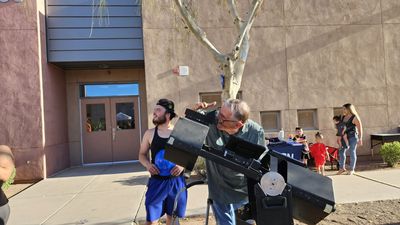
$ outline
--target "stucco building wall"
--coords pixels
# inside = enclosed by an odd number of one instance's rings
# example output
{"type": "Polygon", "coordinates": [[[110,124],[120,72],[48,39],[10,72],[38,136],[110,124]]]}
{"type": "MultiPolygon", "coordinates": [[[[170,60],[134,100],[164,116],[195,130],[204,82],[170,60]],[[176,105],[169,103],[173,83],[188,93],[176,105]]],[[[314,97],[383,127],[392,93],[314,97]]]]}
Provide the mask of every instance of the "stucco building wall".
{"type": "MultiPolygon", "coordinates": [[[[359,151],[360,156],[370,154],[370,134],[378,132],[393,132],[400,125],[399,106],[399,67],[400,14],[400,2],[392,0],[352,0],[344,1],[328,0],[324,1],[310,0],[265,0],[251,31],[251,46],[241,88],[244,100],[248,102],[252,110],[252,118],[260,123],[260,111],[281,111],[282,126],[286,132],[293,132],[298,123],[297,118],[297,109],[317,109],[318,129],[325,133],[327,144],[334,145],[335,139],[335,131],[332,123],[333,109],[349,102],[356,106],[364,125],[364,146],[359,151]]],[[[149,113],[157,98],[168,97],[178,102],[178,108],[182,113],[185,107],[199,100],[199,93],[220,91],[218,66],[214,61],[211,54],[189,33],[184,28],[173,1],[151,1],[143,1],[143,23],[146,79],[149,113]],[[172,69],[178,65],[186,65],[190,67],[190,75],[186,77],[173,76],[172,69]]],[[[196,13],[200,26],[207,32],[207,36],[220,51],[229,52],[233,45],[236,34],[231,17],[223,4],[218,1],[209,0],[200,2],[192,1],[192,7],[196,13]]],[[[307,131],[308,136],[312,138],[316,131],[307,131]]],[[[248,5],[242,2],[240,8],[245,9],[248,5]]]]}
{"type": "Polygon", "coordinates": [[[1,88],[3,92],[0,98],[0,104],[4,106],[0,114],[0,125],[3,129],[0,133],[0,142],[12,147],[16,159],[17,173],[16,181],[29,181],[41,179],[69,166],[68,150],[67,145],[68,138],[66,129],[67,125],[65,79],[64,72],[55,66],[47,64],[46,53],[45,12],[44,1],[29,1],[22,3],[11,2],[0,4],[2,15],[0,22],[0,47],[1,51],[0,64],[1,88]]]}
{"type": "Polygon", "coordinates": [[[2,94],[0,96],[0,104],[8,107],[3,107],[0,113],[0,126],[2,129],[0,140],[1,143],[11,146],[15,155],[18,173],[17,174],[17,179],[22,177],[27,180],[34,179],[43,178],[43,139],[41,109],[41,97],[39,63],[38,34],[37,13],[36,3],[32,2],[26,7],[23,5],[10,2],[0,6],[2,14],[0,21],[0,74],[2,94]]]}

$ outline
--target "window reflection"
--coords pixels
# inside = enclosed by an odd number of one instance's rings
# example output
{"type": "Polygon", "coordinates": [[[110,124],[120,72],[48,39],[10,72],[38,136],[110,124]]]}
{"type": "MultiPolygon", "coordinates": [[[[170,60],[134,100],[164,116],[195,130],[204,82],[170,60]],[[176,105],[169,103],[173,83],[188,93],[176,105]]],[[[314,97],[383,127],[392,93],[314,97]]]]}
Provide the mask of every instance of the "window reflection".
{"type": "Polygon", "coordinates": [[[120,96],[138,96],[139,94],[139,85],[137,84],[87,84],[81,86],[81,92],[82,90],[81,95],[83,97],[101,97],[120,96]]]}
{"type": "Polygon", "coordinates": [[[86,117],[87,118],[86,125],[86,130],[88,133],[93,132],[100,131],[104,131],[106,130],[105,111],[105,105],[103,104],[87,104],[86,107],[87,114],[86,117]]]}
{"type": "Polygon", "coordinates": [[[117,126],[117,130],[131,129],[135,129],[135,123],[134,104],[132,103],[116,103],[116,116],[117,126]]]}

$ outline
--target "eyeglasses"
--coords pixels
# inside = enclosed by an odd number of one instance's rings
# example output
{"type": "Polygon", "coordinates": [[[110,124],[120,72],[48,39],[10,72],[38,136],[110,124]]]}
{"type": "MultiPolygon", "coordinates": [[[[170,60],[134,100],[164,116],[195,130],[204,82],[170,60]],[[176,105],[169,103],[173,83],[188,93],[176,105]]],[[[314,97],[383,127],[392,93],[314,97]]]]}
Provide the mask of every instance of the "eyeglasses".
{"type": "Polygon", "coordinates": [[[225,117],[219,112],[218,113],[218,121],[219,123],[232,122],[239,122],[239,120],[234,120],[224,119],[221,117],[225,117]]]}
{"type": "Polygon", "coordinates": [[[220,119],[219,117],[218,121],[222,123],[227,122],[240,122],[237,120],[230,120],[220,119]]]}

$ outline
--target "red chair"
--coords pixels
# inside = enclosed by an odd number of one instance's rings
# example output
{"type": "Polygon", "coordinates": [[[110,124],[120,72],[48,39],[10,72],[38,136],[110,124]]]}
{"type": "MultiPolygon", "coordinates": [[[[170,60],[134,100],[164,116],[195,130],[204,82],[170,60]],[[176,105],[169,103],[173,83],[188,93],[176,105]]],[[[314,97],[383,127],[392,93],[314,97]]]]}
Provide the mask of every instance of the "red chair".
{"type": "Polygon", "coordinates": [[[338,152],[338,148],[333,147],[329,146],[326,146],[327,151],[329,155],[329,160],[327,157],[327,162],[330,162],[331,168],[333,171],[333,165],[336,164],[336,170],[340,169],[339,168],[339,163],[338,152]]]}

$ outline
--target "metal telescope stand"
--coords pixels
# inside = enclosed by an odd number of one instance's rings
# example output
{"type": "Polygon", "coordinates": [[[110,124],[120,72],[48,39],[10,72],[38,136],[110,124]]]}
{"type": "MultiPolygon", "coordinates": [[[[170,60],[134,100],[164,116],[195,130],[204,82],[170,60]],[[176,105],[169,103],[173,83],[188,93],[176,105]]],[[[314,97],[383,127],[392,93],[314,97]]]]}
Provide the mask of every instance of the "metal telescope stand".
{"type": "MultiPolygon", "coordinates": [[[[174,203],[172,217],[171,225],[179,225],[179,220],[177,220],[177,206],[179,198],[181,194],[182,193],[191,187],[196,185],[207,184],[207,180],[198,180],[191,182],[188,184],[183,188],[181,188],[176,197],[174,203]]],[[[209,217],[210,207],[212,203],[212,200],[208,198],[207,201],[206,218],[205,225],[208,225],[208,221],[209,217]]]]}
{"type": "MultiPolygon", "coordinates": [[[[322,176],[311,171],[304,167],[302,163],[273,151],[269,151],[265,146],[261,146],[233,136],[229,136],[229,140],[223,147],[223,149],[217,149],[204,145],[212,119],[203,115],[197,115],[195,111],[186,111],[186,118],[180,118],[176,124],[166,145],[165,159],[182,166],[188,170],[193,170],[198,155],[215,163],[222,165],[247,177],[249,202],[252,216],[256,221],[258,225],[288,225],[293,224],[293,218],[309,224],[316,224],[335,210],[335,201],[332,182],[330,178],[322,176]],[[275,173],[280,175],[286,184],[286,188],[282,192],[275,194],[270,194],[258,188],[263,176],[271,173],[275,173]]],[[[187,185],[179,194],[186,190],[192,186],[204,183],[204,181],[196,181],[187,185]]],[[[207,202],[207,217],[206,224],[208,224],[209,207],[212,203],[209,199],[207,202]]],[[[176,207],[178,196],[175,201],[174,212],[174,222],[176,219],[176,207]]]]}

